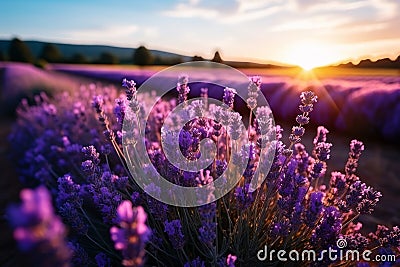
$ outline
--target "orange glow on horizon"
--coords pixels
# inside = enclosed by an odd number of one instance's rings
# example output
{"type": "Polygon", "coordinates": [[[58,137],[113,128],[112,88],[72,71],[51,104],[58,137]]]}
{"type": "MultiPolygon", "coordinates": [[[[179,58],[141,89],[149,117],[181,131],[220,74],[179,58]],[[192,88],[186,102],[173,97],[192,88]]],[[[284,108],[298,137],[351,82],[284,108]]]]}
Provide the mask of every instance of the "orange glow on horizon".
{"type": "Polygon", "coordinates": [[[303,70],[308,71],[321,66],[328,65],[339,60],[340,56],[336,54],[334,50],[329,45],[314,41],[304,41],[288,46],[287,51],[285,58],[285,62],[300,66],[303,70]]]}

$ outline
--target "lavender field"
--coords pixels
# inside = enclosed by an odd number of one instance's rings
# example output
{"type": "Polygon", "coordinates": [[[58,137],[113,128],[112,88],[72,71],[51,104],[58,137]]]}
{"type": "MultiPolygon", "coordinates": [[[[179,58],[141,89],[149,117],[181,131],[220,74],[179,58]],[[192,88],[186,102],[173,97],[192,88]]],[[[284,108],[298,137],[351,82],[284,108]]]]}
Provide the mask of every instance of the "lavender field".
{"type": "MultiPolygon", "coordinates": [[[[1,178],[2,245],[0,264],[6,266],[25,266],[33,261],[39,266],[275,266],[279,261],[262,262],[256,254],[263,248],[295,250],[313,249],[318,257],[325,249],[348,250],[371,250],[374,255],[395,255],[395,260],[382,262],[382,267],[399,265],[400,241],[400,208],[398,197],[400,190],[400,76],[398,71],[350,71],[342,69],[318,69],[311,73],[302,72],[297,69],[242,69],[249,78],[246,82],[217,69],[211,71],[199,68],[194,75],[182,78],[180,71],[169,73],[153,83],[152,92],[140,93],[140,86],[163,67],[130,67],[53,64],[41,69],[26,64],[4,63],[0,65],[1,141],[1,178]],[[187,113],[201,114],[197,118],[187,122],[176,137],[183,155],[190,161],[201,158],[200,141],[208,137],[217,147],[213,163],[198,172],[183,171],[168,161],[161,138],[167,135],[162,126],[169,113],[180,104],[195,97],[221,100],[228,108],[224,110],[202,101],[186,104],[187,113]],[[146,193],[168,194],[154,184],[147,185],[145,189],[138,185],[138,177],[154,177],[154,169],[172,183],[185,187],[206,187],[232,167],[239,181],[232,190],[221,198],[197,207],[178,207],[164,203],[146,193]],[[152,166],[129,160],[124,152],[123,120],[129,118],[136,126],[135,135],[143,126],[144,146],[152,166]],[[150,104],[160,93],[160,87],[171,84],[171,93],[157,101],[153,108],[150,104]],[[266,178],[256,191],[250,190],[251,180],[258,175],[266,178]],[[263,159],[271,147],[275,149],[268,169],[263,159]],[[272,114],[257,101],[261,94],[268,100],[272,114]],[[227,82],[234,90],[215,85],[227,82]],[[346,248],[338,246],[337,239],[345,240],[346,248]],[[144,110],[149,110],[151,116],[145,121],[144,110]],[[244,173],[236,172],[239,165],[244,165],[244,173]],[[205,88],[204,79],[214,82],[205,88]],[[246,137],[239,137],[239,131],[246,132],[246,137]],[[246,99],[238,99],[239,94],[247,95],[246,99]],[[246,141],[248,145],[239,146],[240,141],[246,141]],[[250,158],[243,161],[247,150],[250,158]],[[258,116],[249,118],[252,111],[258,116]],[[237,126],[243,120],[245,127],[237,126]]],[[[370,266],[365,260],[332,260],[327,258],[321,261],[309,260],[294,262],[294,266],[370,266]]],[[[131,137],[135,144],[131,149],[135,153],[139,148],[136,137],[131,137]]],[[[214,198],[212,189],[207,197],[214,198]]]]}
{"type": "MultiPolygon", "coordinates": [[[[241,70],[248,75],[259,75],[263,77],[262,91],[266,97],[277,119],[288,122],[297,112],[296,99],[300,91],[310,87],[320,97],[319,110],[312,115],[312,122],[317,125],[325,125],[330,128],[367,136],[374,136],[390,142],[397,142],[400,134],[400,73],[396,70],[355,70],[347,69],[337,70],[316,70],[314,75],[305,74],[298,70],[274,69],[270,70],[245,69],[241,70]]],[[[87,67],[63,65],[55,65],[51,69],[58,71],[110,82],[117,83],[125,77],[130,77],[140,84],[160,69],[155,68],[141,69],[118,68],[87,67]]],[[[199,94],[199,88],[195,88],[191,94],[199,94]]],[[[213,79],[218,83],[218,73],[213,79]]],[[[203,75],[199,72],[199,78],[203,75]]]]}

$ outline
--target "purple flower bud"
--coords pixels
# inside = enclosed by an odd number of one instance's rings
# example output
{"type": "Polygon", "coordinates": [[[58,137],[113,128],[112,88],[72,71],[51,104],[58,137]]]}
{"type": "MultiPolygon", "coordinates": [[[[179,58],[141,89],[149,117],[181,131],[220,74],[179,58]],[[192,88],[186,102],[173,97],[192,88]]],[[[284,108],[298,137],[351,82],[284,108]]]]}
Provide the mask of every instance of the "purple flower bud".
{"type": "Polygon", "coordinates": [[[329,133],[329,132],[325,127],[321,126],[320,125],[317,129],[317,134],[313,141],[314,146],[321,142],[326,142],[327,138],[327,133],[329,133]]]}
{"type": "Polygon", "coordinates": [[[333,144],[329,143],[321,142],[316,145],[315,150],[317,159],[321,161],[327,161],[330,157],[330,149],[332,145],[333,144]]]}
{"type": "Polygon", "coordinates": [[[181,221],[177,219],[169,222],[170,221],[165,221],[164,224],[164,231],[168,236],[171,243],[174,249],[182,249],[185,243],[185,238],[182,232],[182,228],[181,221]]]}
{"type": "Polygon", "coordinates": [[[110,229],[111,239],[114,241],[115,249],[122,251],[123,258],[122,265],[127,266],[142,266],[145,253],[144,249],[145,245],[149,238],[151,233],[149,229],[145,223],[147,218],[146,214],[141,206],[133,208],[130,201],[123,201],[118,207],[117,211],[119,223],[119,227],[114,226],[110,229]]]}
{"type": "Polygon", "coordinates": [[[296,120],[296,122],[300,124],[300,125],[304,125],[309,123],[309,117],[302,115],[297,115],[296,120]]]}
{"type": "Polygon", "coordinates": [[[312,91],[306,91],[301,93],[300,98],[303,105],[308,105],[313,104],[317,102],[317,98],[312,91]]]}
{"type": "Polygon", "coordinates": [[[227,257],[226,262],[227,266],[230,267],[234,267],[235,265],[235,261],[237,260],[237,256],[235,256],[231,254],[230,253],[227,257]]]}
{"type": "Polygon", "coordinates": [[[34,190],[30,189],[23,189],[20,194],[22,202],[20,206],[11,206],[8,211],[9,218],[14,229],[14,236],[20,248],[26,255],[29,259],[29,264],[37,266],[67,266],[71,256],[71,252],[65,242],[66,230],[59,217],[54,214],[50,194],[46,188],[42,186],[34,190]]]}
{"type": "Polygon", "coordinates": [[[305,129],[303,127],[295,126],[292,129],[292,134],[296,136],[297,137],[302,137],[304,135],[305,131],[305,129]]]}
{"type": "Polygon", "coordinates": [[[126,91],[125,91],[127,98],[128,101],[131,101],[136,95],[137,91],[136,87],[136,83],[132,80],[127,80],[125,77],[122,82],[122,86],[126,88],[126,91]]]}
{"type": "Polygon", "coordinates": [[[237,93],[235,89],[226,87],[224,90],[223,101],[223,103],[227,105],[228,107],[233,108],[235,94],[237,93]]]}
{"type": "Polygon", "coordinates": [[[309,113],[313,111],[313,104],[309,104],[307,105],[299,105],[299,110],[304,113],[309,113]]]}
{"type": "Polygon", "coordinates": [[[205,262],[200,259],[200,257],[198,257],[193,260],[189,262],[186,262],[184,265],[184,267],[205,267],[205,262]]]}
{"type": "Polygon", "coordinates": [[[310,194],[310,201],[309,208],[306,213],[305,216],[304,221],[307,226],[311,228],[313,228],[317,222],[322,212],[324,207],[323,202],[324,193],[320,192],[314,192],[310,194]]]}
{"type": "Polygon", "coordinates": [[[111,267],[111,260],[106,254],[101,252],[102,253],[98,253],[95,257],[95,261],[96,261],[98,267],[111,267]]]}

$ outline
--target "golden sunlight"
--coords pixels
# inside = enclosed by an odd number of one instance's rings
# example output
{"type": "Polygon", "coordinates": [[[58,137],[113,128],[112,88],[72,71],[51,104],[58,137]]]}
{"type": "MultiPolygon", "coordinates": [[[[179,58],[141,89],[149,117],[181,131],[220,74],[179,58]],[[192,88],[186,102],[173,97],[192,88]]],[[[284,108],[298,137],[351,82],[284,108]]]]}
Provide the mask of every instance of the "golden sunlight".
{"type": "Polygon", "coordinates": [[[301,42],[289,46],[287,51],[286,62],[299,66],[305,70],[309,71],[316,67],[327,65],[338,60],[339,57],[337,57],[331,48],[324,44],[316,42],[301,42]]]}

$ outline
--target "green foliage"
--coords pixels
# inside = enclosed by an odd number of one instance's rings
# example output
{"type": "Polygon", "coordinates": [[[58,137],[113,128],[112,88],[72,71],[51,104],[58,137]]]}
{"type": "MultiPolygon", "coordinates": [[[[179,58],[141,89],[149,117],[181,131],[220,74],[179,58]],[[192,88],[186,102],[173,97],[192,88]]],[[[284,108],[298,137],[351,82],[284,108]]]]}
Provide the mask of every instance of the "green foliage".
{"type": "Polygon", "coordinates": [[[6,59],[5,55],[3,51],[0,51],[0,61],[6,61],[6,59]]]}
{"type": "Polygon", "coordinates": [[[48,62],[47,61],[43,59],[40,59],[38,60],[33,64],[37,67],[43,69],[45,69],[48,62]]]}
{"type": "Polygon", "coordinates": [[[12,61],[20,62],[33,63],[34,61],[34,57],[31,51],[27,45],[26,44],[26,43],[17,38],[14,38],[11,42],[9,48],[9,60],[12,61]]]}
{"type": "Polygon", "coordinates": [[[102,52],[100,56],[97,62],[97,63],[102,64],[119,64],[119,58],[117,56],[110,52],[102,52]]]}
{"type": "Polygon", "coordinates": [[[68,61],[69,63],[80,64],[86,64],[90,61],[88,59],[84,54],[80,53],[75,53],[68,61]]]}
{"type": "Polygon", "coordinates": [[[205,59],[203,57],[196,55],[194,55],[191,60],[192,61],[202,61],[205,59]]]}
{"type": "Polygon", "coordinates": [[[154,60],[154,58],[151,52],[146,47],[142,46],[139,46],[135,51],[133,56],[133,60],[134,64],[143,66],[145,65],[149,65],[153,64],[154,60]]]}
{"type": "Polygon", "coordinates": [[[49,43],[43,46],[40,56],[40,58],[50,63],[59,63],[63,61],[63,57],[61,52],[57,46],[53,44],[49,44],[49,43]]]}

